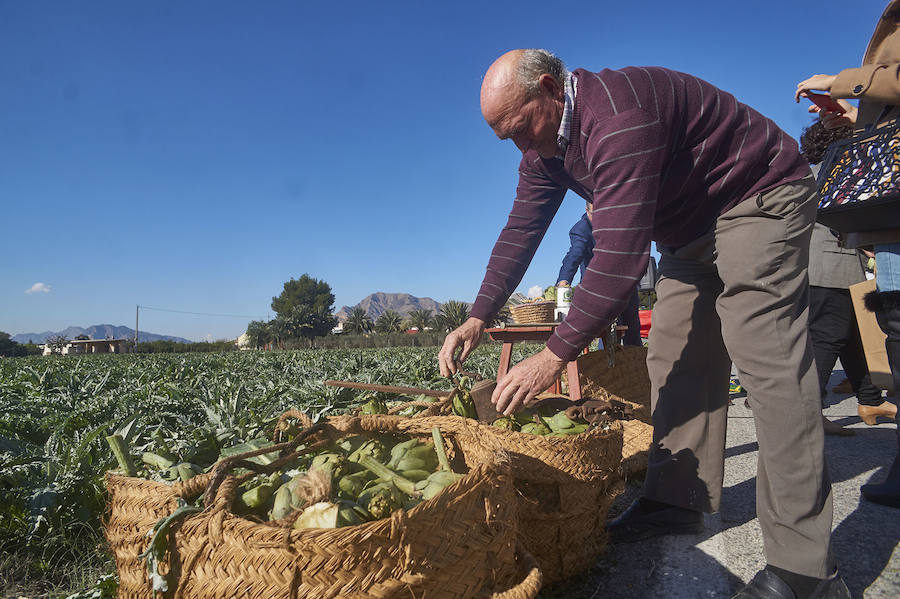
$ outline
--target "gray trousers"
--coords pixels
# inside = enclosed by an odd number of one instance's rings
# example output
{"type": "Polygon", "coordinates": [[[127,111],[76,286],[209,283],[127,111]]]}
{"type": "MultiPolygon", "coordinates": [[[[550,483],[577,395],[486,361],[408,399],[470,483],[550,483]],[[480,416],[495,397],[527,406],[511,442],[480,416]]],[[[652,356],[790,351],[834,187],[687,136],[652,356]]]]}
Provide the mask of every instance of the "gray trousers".
{"type": "Polygon", "coordinates": [[[759,444],[756,503],[768,563],[806,576],[825,577],[833,571],[830,554],[832,515],[831,485],[823,458],[824,438],[819,387],[812,349],[807,337],[809,241],[816,208],[814,182],[811,177],[744,200],[718,218],[711,232],[674,252],[661,247],[660,273],[649,341],[648,367],[651,381],[654,436],[644,488],[646,498],[711,513],[719,508],[723,479],[729,379],[732,360],[738,369],[741,385],[748,390],[759,444]]]}

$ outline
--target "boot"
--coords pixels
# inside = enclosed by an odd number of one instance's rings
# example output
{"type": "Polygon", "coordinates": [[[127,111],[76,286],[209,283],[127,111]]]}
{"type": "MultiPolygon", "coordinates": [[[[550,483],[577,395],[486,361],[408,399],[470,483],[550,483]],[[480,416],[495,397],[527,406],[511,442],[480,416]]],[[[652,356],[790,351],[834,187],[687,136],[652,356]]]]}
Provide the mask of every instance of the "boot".
{"type": "MultiPolygon", "coordinates": [[[[879,326],[885,333],[887,337],[885,345],[894,383],[894,390],[895,398],[900,396],[900,291],[873,292],[866,295],[865,300],[866,307],[875,313],[879,326]]],[[[862,494],[868,501],[895,508],[900,508],[900,426],[898,426],[898,453],[889,469],[886,480],[879,484],[868,484],[861,487],[862,494]]],[[[895,421],[900,420],[895,412],[895,421]]]]}
{"type": "Polygon", "coordinates": [[[883,483],[877,484],[866,484],[861,487],[861,493],[868,501],[889,507],[900,508],[900,456],[896,456],[889,470],[887,478],[883,483]]]}

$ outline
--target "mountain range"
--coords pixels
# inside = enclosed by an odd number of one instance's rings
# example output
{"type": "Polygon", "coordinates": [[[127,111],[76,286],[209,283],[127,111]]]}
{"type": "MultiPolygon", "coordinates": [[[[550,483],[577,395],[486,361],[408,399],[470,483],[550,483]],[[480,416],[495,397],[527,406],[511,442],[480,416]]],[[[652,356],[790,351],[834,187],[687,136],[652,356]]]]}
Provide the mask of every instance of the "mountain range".
{"type": "Polygon", "coordinates": [[[431,310],[433,316],[440,311],[442,304],[430,298],[420,298],[404,293],[392,293],[376,292],[366,297],[355,306],[343,306],[335,315],[339,322],[346,321],[351,310],[357,306],[363,308],[369,317],[375,320],[385,311],[392,310],[404,317],[414,310],[425,309],[431,310]]]}
{"type": "MultiPolygon", "coordinates": [[[[45,343],[48,337],[57,336],[64,336],[70,340],[79,335],[86,335],[93,339],[103,339],[107,338],[122,339],[134,339],[134,329],[124,326],[119,326],[104,324],[91,326],[87,328],[72,326],[58,332],[47,331],[40,333],[24,333],[11,336],[11,340],[20,343],[32,342],[38,344],[45,343]]],[[[151,333],[139,331],[139,342],[145,342],[163,340],[169,340],[181,343],[192,343],[192,341],[179,337],[151,333]]]]}

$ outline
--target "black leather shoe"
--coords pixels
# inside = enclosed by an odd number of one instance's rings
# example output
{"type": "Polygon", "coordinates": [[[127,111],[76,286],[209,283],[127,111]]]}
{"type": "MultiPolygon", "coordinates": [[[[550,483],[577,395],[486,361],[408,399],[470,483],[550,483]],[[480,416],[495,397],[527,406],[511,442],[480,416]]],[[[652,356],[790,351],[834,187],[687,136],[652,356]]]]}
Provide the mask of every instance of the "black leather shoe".
{"type": "Polygon", "coordinates": [[[668,534],[695,534],[704,532],[703,516],[701,512],[674,506],[651,512],[645,511],[639,498],[630,505],[628,509],[616,518],[608,522],[607,528],[613,542],[631,542],[668,534]]]}
{"type": "MultiPolygon", "coordinates": [[[[796,595],[788,584],[773,572],[767,569],[763,569],[758,572],[751,581],[730,598],[733,599],[797,599],[796,595]]],[[[849,590],[836,570],[833,575],[821,581],[814,590],[808,599],[852,599],[849,590]]]]}

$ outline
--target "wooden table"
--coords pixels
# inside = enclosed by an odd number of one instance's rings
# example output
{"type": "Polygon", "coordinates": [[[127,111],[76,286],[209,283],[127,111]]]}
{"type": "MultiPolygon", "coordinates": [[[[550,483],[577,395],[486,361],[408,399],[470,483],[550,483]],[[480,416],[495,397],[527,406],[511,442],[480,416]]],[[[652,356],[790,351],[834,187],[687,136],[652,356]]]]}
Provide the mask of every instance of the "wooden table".
{"type": "MultiPolygon", "coordinates": [[[[513,344],[518,342],[529,341],[536,341],[545,342],[550,338],[558,323],[545,323],[547,324],[524,325],[512,325],[504,327],[487,328],[486,331],[493,340],[503,342],[497,376],[498,381],[509,371],[513,344]]],[[[572,360],[566,366],[569,396],[573,400],[581,399],[581,393],[577,361],[572,360]]],[[[561,384],[558,378],[547,391],[556,394],[561,394],[561,384]]],[[[621,339],[628,327],[624,326],[616,326],[617,338],[621,339]]],[[[584,353],[589,352],[586,347],[584,353]]]]}

